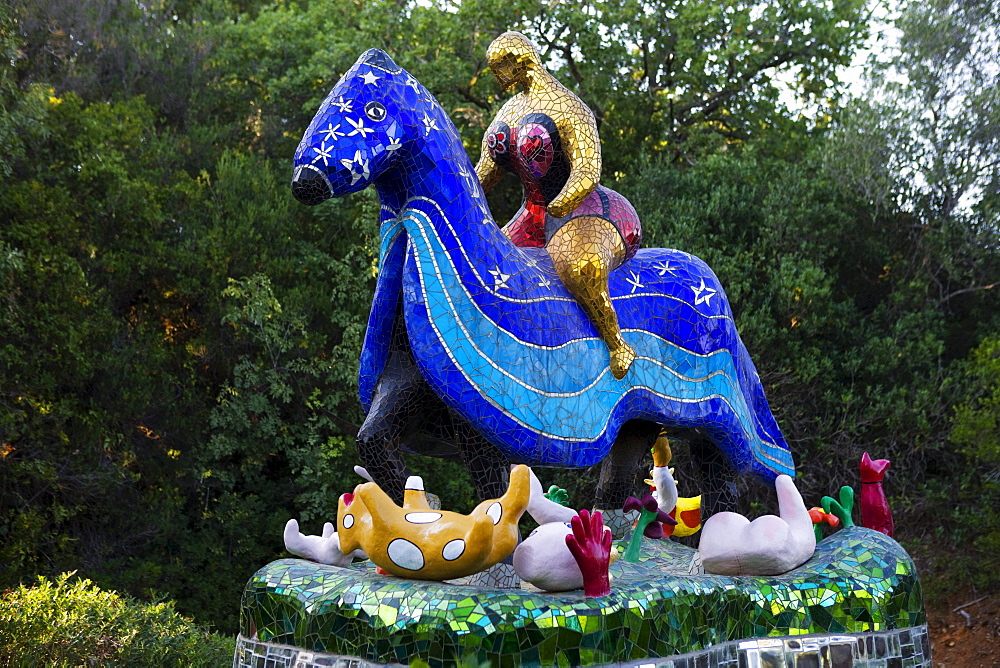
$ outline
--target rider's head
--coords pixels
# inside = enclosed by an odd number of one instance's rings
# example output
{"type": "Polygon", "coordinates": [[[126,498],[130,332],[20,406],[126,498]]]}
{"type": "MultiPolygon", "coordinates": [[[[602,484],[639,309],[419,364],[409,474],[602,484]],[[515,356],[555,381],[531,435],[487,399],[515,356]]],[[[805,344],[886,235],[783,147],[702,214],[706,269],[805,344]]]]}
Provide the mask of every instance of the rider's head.
{"type": "Polygon", "coordinates": [[[502,89],[507,90],[517,84],[527,87],[533,72],[543,69],[537,49],[531,41],[520,32],[504,32],[492,42],[487,51],[487,61],[498,83],[502,89]]]}

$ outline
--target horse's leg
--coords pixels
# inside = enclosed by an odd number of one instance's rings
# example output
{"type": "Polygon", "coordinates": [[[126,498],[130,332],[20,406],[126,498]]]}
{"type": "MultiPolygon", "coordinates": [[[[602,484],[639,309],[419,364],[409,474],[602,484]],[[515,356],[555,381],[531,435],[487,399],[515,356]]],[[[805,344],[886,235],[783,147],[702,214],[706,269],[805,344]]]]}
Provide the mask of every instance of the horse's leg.
{"type": "Polygon", "coordinates": [[[705,436],[699,436],[689,440],[691,460],[700,471],[701,479],[701,518],[703,523],[711,515],[721,512],[733,512],[737,511],[738,493],[736,485],[737,473],[728,462],[719,448],[705,436]]]}
{"type": "Polygon", "coordinates": [[[650,450],[659,432],[659,426],[653,423],[637,422],[629,422],[622,427],[609,454],[602,463],[595,499],[595,508],[600,509],[606,525],[611,528],[614,538],[623,538],[636,520],[634,514],[625,514],[623,509],[626,499],[638,492],[644,475],[643,459],[650,450]]]}
{"type": "Polygon", "coordinates": [[[499,449],[482,436],[467,420],[450,411],[454,424],[455,441],[459,446],[462,460],[471,476],[479,501],[501,497],[507,490],[509,482],[509,462],[499,449]]]}
{"type": "Polygon", "coordinates": [[[398,504],[402,504],[406,479],[409,473],[402,456],[400,441],[420,418],[432,395],[415,364],[407,342],[401,333],[401,322],[397,322],[392,348],[384,370],[378,381],[371,406],[357,437],[357,447],[360,460],[375,482],[398,504]]]}
{"type": "Polygon", "coordinates": [[[410,391],[400,391],[400,384],[380,381],[375,392],[374,401],[357,438],[357,449],[361,463],[378,485],[398,504],[402,505],[405,481],[409,474],[402,456],[399,444],[402,433],[411,416],[407,414],[419,406],[420,401],[413,401],[418,393],[410,391]]]}
{"type": "MultiPolygon", "coordinates": [[[[491,443],[475,430],[473,426],[459,415],[451,412],[456,442],[459,446],[462,459],[473,480],[479,501],[500,498],[508,490],[510,465],[508,459],[491,443]]],[[[521,582],[513,567],[513,555],[510,555],[500,562],[470,577],[466,582],[471,586],[495,587],[505,589],[518,589],[521,582]]]]}

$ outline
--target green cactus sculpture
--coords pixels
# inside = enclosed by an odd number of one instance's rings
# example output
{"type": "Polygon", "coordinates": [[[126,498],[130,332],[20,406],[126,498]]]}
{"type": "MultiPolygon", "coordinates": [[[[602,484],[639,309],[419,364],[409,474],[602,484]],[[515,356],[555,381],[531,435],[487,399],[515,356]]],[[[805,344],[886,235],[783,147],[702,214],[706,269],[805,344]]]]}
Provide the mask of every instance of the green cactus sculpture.
{"type": "Polygon", "coordinates": [[[839,502],[831,497],[826,496],[821,499],[821,506],[826,513],[830,513],[839,518],[844,527],[856,526],[852,519],[852,514],[854,503],[854,491],[852,487],[848,486],[844,486],[840,489],[839,498],[839,502]]]}

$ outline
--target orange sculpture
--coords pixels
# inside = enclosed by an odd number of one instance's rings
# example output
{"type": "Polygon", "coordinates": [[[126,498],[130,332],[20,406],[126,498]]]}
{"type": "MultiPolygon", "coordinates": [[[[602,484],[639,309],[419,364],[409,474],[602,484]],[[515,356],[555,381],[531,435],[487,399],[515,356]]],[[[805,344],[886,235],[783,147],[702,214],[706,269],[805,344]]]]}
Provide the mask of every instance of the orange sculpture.
{"type": "Polygon", "coordinates": [[[341,495],[338,505],[338,533],[341,550],[346,553],[361,548],[379,568],[400,577],[430,580],[449,580],[480,572],[498,563],[511,554],[518,543],[518,521],[528,505],[531,472],[525,465],[512,468],[508,490],[501,498],[484,501],[468,515],[433,509],[428,504],[420,476],[410,476],[406,484],[403,506],[398,506],[375,482],[356,486],[354,493],[341,495]]]}

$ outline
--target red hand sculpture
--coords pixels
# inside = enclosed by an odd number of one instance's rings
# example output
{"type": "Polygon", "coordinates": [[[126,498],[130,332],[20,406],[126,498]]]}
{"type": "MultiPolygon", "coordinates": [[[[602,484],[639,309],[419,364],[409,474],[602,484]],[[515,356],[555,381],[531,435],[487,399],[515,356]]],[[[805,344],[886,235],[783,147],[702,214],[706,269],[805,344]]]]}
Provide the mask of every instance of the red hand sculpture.
{"type": "Polygon", "coordinates": [[[578,516],[571,518],[572,535],[566,535],[565,540],[583,575],[584,581],[584,592],[587,597],[598,597],[610,594],[609,564],[612,541],[611,531],[604,526],[601,512],[595,511],[592,515],[585,509],[579,511],[578,516]]]}

